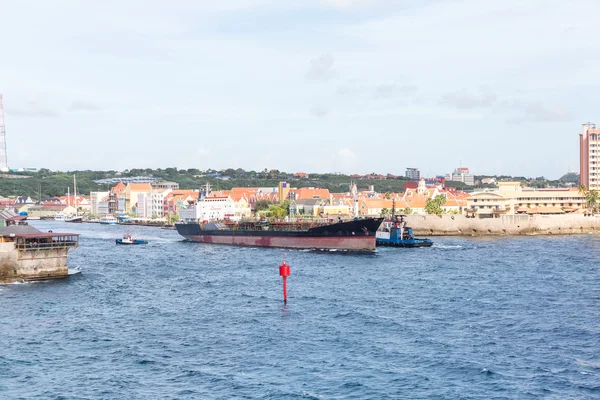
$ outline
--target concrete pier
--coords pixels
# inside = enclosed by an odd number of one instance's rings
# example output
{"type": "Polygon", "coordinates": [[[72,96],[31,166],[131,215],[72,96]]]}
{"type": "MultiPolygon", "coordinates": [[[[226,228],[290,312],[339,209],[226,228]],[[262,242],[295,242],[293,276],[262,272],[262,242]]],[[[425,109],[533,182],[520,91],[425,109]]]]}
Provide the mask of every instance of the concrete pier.
{"type": "Polygon", "coordinates": [[[415,235],[424,236],[442,236],[463,235],[467,236],[478,235],[528,235],[551,234],[574,234],[600,231],[600,217],[580,215],[502,215],[496,218],[468,218],[463,215],[453,215],[445,214],[440,216],[434,215],[410,215],[406,216],[407,225],[412,227],[415,235]]]}
{"type": "Polygon", "coordinates": [[[0,228],[0,283],[9,283],[19,281],[54,279],[68,277],[69,273],[67,258],[69,250],[78,247],[78,235],[66,233],[43,233],[32,227],[23,228],[16,226],[14,227],[0,228]]]}

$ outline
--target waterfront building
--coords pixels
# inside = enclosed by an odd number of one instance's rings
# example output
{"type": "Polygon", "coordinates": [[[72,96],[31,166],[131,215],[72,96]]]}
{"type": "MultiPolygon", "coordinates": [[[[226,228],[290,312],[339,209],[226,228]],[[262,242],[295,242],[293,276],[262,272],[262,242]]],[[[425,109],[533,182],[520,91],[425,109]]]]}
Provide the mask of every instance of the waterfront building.
{"type": "Polygon", "coordinates": [[[175,182],[163,181],[160,181],[156,182],[151,182],[151,186],[152,188],[157,190],[161,189],[166,190],[178,190],[179,188],[179,184],[175,182]]]}
{"type": "Polygon", "coordinates": [[[91,206],[90,210],[91,214],[96,215],[104,215],[108,214],[108,204],[109,194],[108,190],[103,192],[90,192],[90,202],[91,206]]]}
{"type": "Polygon", "coordinates": [[[165,214],[165,200],[169,193],[173,192],[173,189],[169,188],[154,188],[151,193],[150,216],[157,217],[163,217],[165,214]]]}
{"type": "Polygon", "coordinates": [[[132,213],[136,215],[139,219],[140,218],[146,219],[151,217],[152,205],[152,197],[150,193],[143,192],[138,194],[136,204],[132,208],[132,213]]]}
{"type": "Polygon", "coordinates": [[[466,206],[466,195],[463,195],[464,192],[446,189],[442,188],[440,184],[431,185],[427,185],[425,179],[421,178],[419,181],[417,188],[406,187],[402,199],[406,203],[406,207],[410,208],[411,212],[417,214],[426,214],[425,208],[428,200],[433,199],[440,195],[445,197],[446,201],[441,207],[442,210],[447,213],[462,213],[466,206]]]}
{"type": "Polygon", "coordinates": [[[144,194],[149,197],[152,190],[150,183],[128,183],[126,187],[124,192],[125,196],[125,213],[132,213],[132,209],[137,205],[139,194],[144,194]]]}
{"type": "Polygon", "coordinates": [[[327,199],[313,198],[303,199],[292,200],[289,207],[290,211],[290,215],[295,216],[301,215],[308,216],[315,216],[319,215],[320,209],[321,207],[326,205],[329,201],[327,199]]]}
{"type": "Polygon", "coordinates": [[[596,125],[589,122],[582,125],[582,133],[580,133],[580,184],[584,185],[589,189],[600,190],[600,129],[596,129],[596,125]]]}
{"type": "Polygon", "coordinates": [[[377,217],[383,214],[390,214],[393,207],[395,207],[395,213],[401,213],[408,205],[404,200],[400,199],[362,199],[359,203],[359,214],[365,216],[377,217]]]}
{"type": "Polygon", "coordinates": [[[163,216],[176,215],[182,207],[191,203],[197,200],[199,196],[199,191],[195,190],[173,190],[166,194],[164,198],[163,210],[163,216]]]}
{"type": "Polygon", "coordinates": [[[316,217],[317,216],[329,218],[342,217],[346,217],[353,214],[352,201],[343,199],[339,199],[310,198],[306,199],[291,200],[290,204],[290,215],[293,216],[301,216],[300,215],[316,217]]]}
{"type": "Polygon", "coordinates": [[[407,167],[406,170],[405,176],[411,180],[413,180],[418,181],[420,178],[420,172],[418,168],[413,168],[407,167]]]}
{"type": "Polygon", "coordinates": [[[124,183],[118,182],[115,186],[111,188],[109,192],[108,209],[108,214],[114,214],[118,212],[125,212],[125,191],[126,187],[124,183]],[[120,202],[120,198],[122,201],[120,202]]]}
{"type": "Polygon", "coordinates": [[[32,219],[38,219],[43,217],[47,218],[51,218],[60,215],[66,216],[75,214],[77,210],[73,206],[62,204],[42,204],[38,205],[30,206],[28,210],[28,217],[32,219]]]}
{"type": "Polygon", "coordinates": [[[286,198],[298,200],[309,199],[330,199],[330,193],[328,189],[317,188],[313,187],[308,187],[306,188],[296,188],[290,189],[288,196],[286,198]]]}
{"type": "Polygon", "coordinates": [[[467,213],[482,218],[489,218],[501,215],[530,214],[562,214],[576,212],[583,209],[586,205],[585,196],[577,188],[561,189],[539,189],[523,188],[519,182],[498,182],[498,189],[492,191],[488,190],[472,193],[467,200],[467,213]]]}
{"type": "Polygon", "coordinates": [[[462,182],[467,185],[472,186],[474,185],[474,175],[470,173],[469,169],[465,167],[456,168],[452,174],[445,174],[445,181],[455,181],[462,182]]]}

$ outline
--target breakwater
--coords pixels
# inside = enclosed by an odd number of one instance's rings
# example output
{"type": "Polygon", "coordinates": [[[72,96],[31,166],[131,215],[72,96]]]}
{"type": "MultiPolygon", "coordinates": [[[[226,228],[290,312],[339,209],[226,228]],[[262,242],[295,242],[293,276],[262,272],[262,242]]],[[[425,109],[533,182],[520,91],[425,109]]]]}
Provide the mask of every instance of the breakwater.
{"type": "Polygon", "coordinates": [[[503,215],[496,218],[468,218],[463,215],[410,215],[406,216],[407,224],[413,228],[413,232],[417,235],[442,236],[467,235],[525,235],[548,234],[573,234],[600,231],[600,217],[579,215],[503,215]]]}

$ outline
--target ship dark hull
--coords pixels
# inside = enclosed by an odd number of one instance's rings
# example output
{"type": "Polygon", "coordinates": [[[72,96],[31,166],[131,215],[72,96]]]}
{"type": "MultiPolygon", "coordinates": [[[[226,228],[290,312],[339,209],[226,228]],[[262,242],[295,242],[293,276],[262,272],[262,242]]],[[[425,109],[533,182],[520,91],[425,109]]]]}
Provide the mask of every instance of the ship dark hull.
{"type": "Polygon", "coordinates": [[[211,243],[244,246],[270,247],[308,249],[334,249],[356,251],[375,251],[376,243],[375,233],[383,219],[364,219],[316,227],[305,231],[265,230],[203,230],[200,224],[195,223],[189,224],[175,224],[179,234],[194,242],[211,243]]]}
{"type": "Polygon", "coordinates": [[[377,246],[403,247],[408,248],[427,247],[431,247],[434,243],[432,241],[418,240],[405,240],[394,242],[380,240],[378,239],[376,243],[377,246]]]}

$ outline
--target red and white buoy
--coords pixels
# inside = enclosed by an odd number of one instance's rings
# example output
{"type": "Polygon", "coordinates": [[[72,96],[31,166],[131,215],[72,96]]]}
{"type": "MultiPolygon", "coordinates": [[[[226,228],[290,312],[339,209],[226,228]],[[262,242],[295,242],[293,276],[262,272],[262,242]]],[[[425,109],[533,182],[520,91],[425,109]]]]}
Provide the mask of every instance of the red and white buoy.
{"type": "Polygon", "coordinates": [[[279,273],[281,277],[282,275],[283,281],[283,293],[284,305],[288,304],[287,303],[287,292],[286,281],[287,277],[290,275],[290,265],[287,264],[285,260],[284,259],[282,263],[279,267],[279,273]]]}

